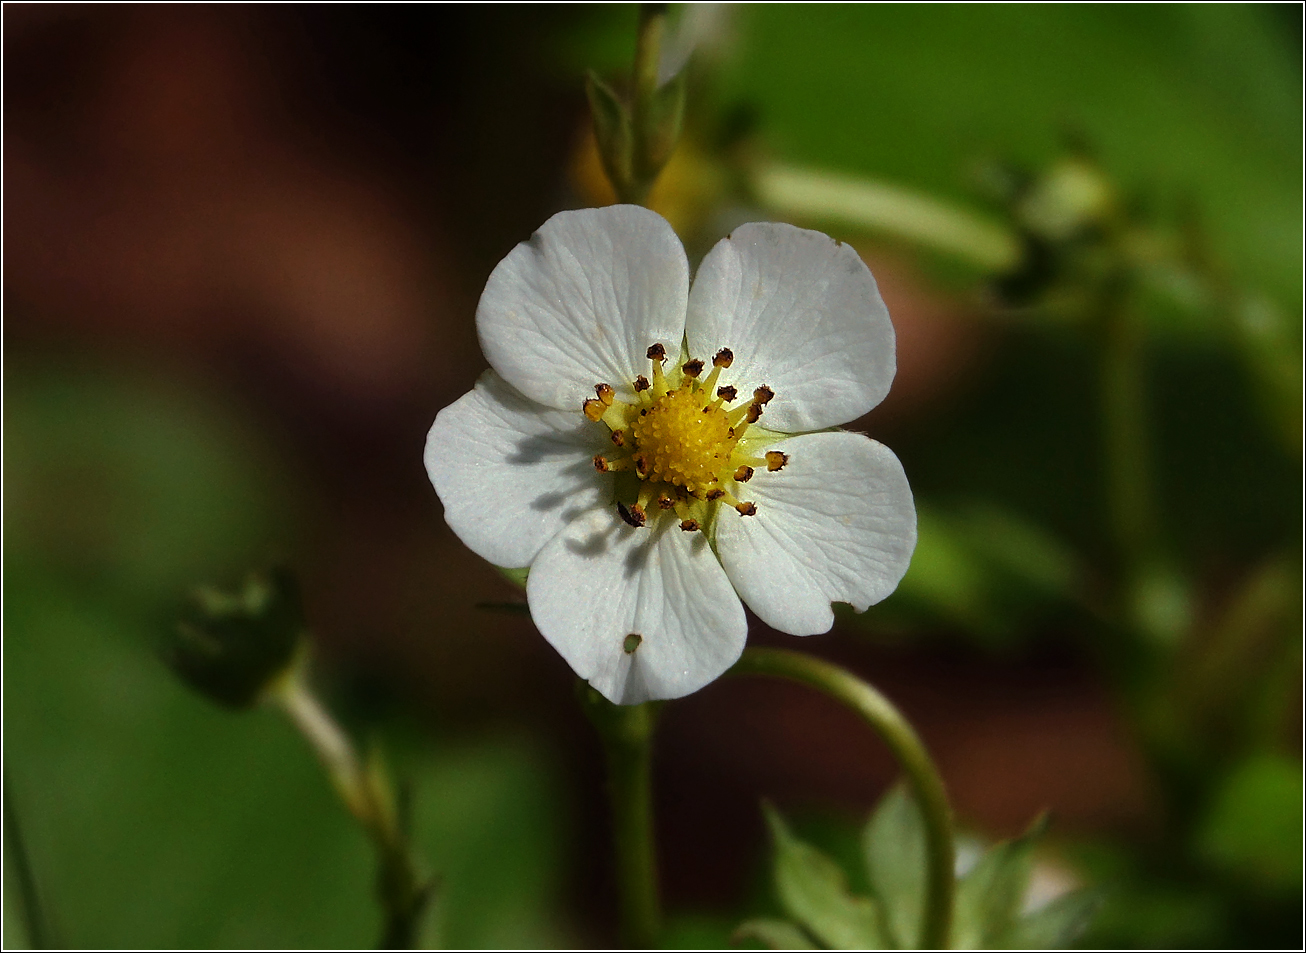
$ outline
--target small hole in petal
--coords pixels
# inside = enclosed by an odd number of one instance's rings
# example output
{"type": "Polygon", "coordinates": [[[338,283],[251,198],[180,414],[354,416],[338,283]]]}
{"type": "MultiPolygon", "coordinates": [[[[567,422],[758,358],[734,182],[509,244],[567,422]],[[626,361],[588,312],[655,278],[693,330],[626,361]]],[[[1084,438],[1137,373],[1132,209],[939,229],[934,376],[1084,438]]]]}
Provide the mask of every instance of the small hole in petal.
{"type": "Polygon", "coordinates": [[[624,637],[622,644],[623,651],[629,655],[633,655],[643,641],[643,637],[637,633],[630,633],[624,637]]]}

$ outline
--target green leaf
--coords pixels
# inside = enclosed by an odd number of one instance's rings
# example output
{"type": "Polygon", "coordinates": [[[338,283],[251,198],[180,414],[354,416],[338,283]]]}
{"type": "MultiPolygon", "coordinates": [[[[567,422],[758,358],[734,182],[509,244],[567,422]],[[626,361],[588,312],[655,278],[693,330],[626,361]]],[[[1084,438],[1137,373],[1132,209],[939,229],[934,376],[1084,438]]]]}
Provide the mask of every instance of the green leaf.
{"type": "Polygon", "coordinates": [[[1006,949],[1062,949],[1070,947],[1076,939],[1084,933],[1102,903],[1101,893],[1091,889],[1080,889],[1064,894],[1017,921],[996,945],[1006,949]]]}
{"type": "Polygon", "coordinates": [[[779,899],[785,911],[828,947],[839,949],[877,949],[885,946],[879,910],[872,899],[855,896],[850,892],[845,872],[827,855],[793,835],[778,812],[767,804],[764,809],[774,839],[776,852],[774,876],[779,899]]]}
{"type": "Polygon", "coordinates": [[[605,170],[619,196],[628,188],[632,178],[634,142],[629,112],[613,90],[592,71],[588,71],[586,81],[586,89],[599,151],[605,170]]]}
{"type": "Polygon", "coordinates": [[[1196,851],[1209,865],[1267,893],[1285,894],[1300,890],[1302,882],[1301,854],[1303,781],[1301,762],[1276,755],[1257,755],[1241,763],[1220,786],[1196,835],[1196,851]]]}
{"type": "Polygon", "coordinates": [[[866,867],[872,891],[883,912],[886,931],[893,946],[900,949],[918,948],[926,890],[926,837],[920,810],[905,784],[898,784],[885,795],[864,830],[863,839],[866,867]]]}
{"type": "Polygon", "coordinates": [[[732,941],[738,944],[749,939],[755,941],[770,949],[815,949],[819,948],[801,928],[786,920],[760,918],[746,921],[740,924],[732,935],[732,941]]]}
{"type": "Polygon", "coordinates": [[[1019,838],[1001,843],[987,851],[975,866],[958,885],[953,932],[953,946],[959,948],[992,948],[1015,923],[1032,870],[1032,848],[1047,825],[1042,816],[1019,838]]]}

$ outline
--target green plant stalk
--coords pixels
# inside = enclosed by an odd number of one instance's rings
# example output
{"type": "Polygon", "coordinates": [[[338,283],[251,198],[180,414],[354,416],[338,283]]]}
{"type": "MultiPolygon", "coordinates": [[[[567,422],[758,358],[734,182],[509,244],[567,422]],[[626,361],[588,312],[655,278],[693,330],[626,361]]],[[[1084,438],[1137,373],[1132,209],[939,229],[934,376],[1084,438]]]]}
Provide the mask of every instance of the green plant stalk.
{"type": "Polygon", "coordinates": [[[421,921],[431,896],[433,884],[419,874],[406,834],[399,824],[389,783],[379,764],[366,764],[358,755],[352,741],[308,687],[302,659],[291,666],[287,673],[269,689],[268,699],[279,706],[306,739],[327,772],[339,797],[373,841],[378,864],[376,887],[384,918],[380,947],[384,949],[415,949],[421,921]]]}
{"type": "Polygon", "coordinates": [[[916,732],[894,705],[875,688],[839,666],[796,651],[764,648],[747,648],[738,662],[730,670],[730,674],[750,674],[788,679],[818,690],[855,711],[880,735],[899,763],[913,787],[925,821],[927,848],[927,891],[920,934],[923,948],[946,949],[950,939],[955,893],[955,860],[951,810],[941,776],[916,732]]]}
{"type": "Polygon", "coordinates": [[[3,792],[3,830],[6,852],[12,860],[14,874],[18,884],[23,923],[26,928],[28,942],[33,949],[55,948],[61,945],[53,941],[49,924],[42,905],[39,891],[13,803],[6,782],[3,792]]]}
{"type": "Polygon", "coordinates": [[[651,746],[658,706],[654,703],[627,706],[611,704],[582,681],[577,685],[581,703],[602,739],[606,758],[608,795],[610,800],[622,937],[628,947],[648,949],[654,946],[661,928],[651,789],[651,746]]]}
{"type": "Polygon", "coordinates": [[[665,31],[667,3],[645,3],[640,6],[635,58],[633,66],[630,116],[633,139],[633,150],[630,182],[613,182],[620,202],[631,204],[644,204],[660,169],[650,167],[649,146],[649,121],[658,87],[657,76],[661,47],[665,31]]]}
{"type": "Polygon", "coordinates": [[[1143,366],[1143,329],[1128,301],[1128,289],[1122,285],[1105,290],[1101,362],[1101,394],[1104,428],[1108,506],[1113,534],[1127,573],[1137,574],[1148,559],[1155,556],[1157,525],[1152,490],[1143,366]]]}

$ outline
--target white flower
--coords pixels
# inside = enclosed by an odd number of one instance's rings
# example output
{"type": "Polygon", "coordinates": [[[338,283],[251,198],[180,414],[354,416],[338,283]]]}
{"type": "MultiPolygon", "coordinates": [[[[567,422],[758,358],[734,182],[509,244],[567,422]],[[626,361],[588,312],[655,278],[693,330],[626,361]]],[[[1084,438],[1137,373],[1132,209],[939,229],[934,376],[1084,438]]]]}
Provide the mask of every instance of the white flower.
{"type": "Polygon", "coordinates": [[[916,541],[915,506],[903,469],[891,450],[861,434],[828,429],[855,419],[883,400],[895,372],[894,330],[871,273],[853,250],[819,233],[781,224],[745,224],[715,246],[702,262],[691,289],[685,251],[666,220],[641,206],[616,206],[559,213],[495,267],[479,303],[476,327],[490,367],[473,391],[440,412],[428,436],[424,460],[451,527],[474,552],[501,567],[530,567],[526,593],[534,623],[576,672],[611,701],[626,704],[688,695],[722,674],[743,652],[747,625],[740,598],[769,626],[798,636],[825,632],[833,625],[832,601],[850,602],[859,612],[891,594],[905,572],[916,541]]]}

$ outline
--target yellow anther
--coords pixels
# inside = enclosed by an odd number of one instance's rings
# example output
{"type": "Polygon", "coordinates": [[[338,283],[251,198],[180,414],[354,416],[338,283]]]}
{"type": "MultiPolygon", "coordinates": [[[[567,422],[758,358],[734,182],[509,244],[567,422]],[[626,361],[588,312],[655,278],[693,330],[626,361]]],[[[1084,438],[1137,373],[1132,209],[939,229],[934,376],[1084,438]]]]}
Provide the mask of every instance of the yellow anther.
{"type": "Polygon", "coordinates": [[[767,451],[765,457],[768,471],[777,471],[783,468],[789,459],[789,455],[779,451],[767,451]]]}
{"type": "Polygon", "coordinates": [[[612,406],[614,399],[614,390],[611,385],[604,383],[600,383],[595,386],[595,391],[598,399],[605,407],[612,406]]]}
{"type": "Polygon", "coordinates": [[[599,422],[602,418],[607,409],[606,405],[600,400],[593,398],[583,401],[583,411],[585,416],[592,421],[599,422]]]}
{"type": "Polygon", "coordinates": [[[736,470],[733,475],[734,480],[738,482],[746,482],[750,480],[754,473],[754,468],[747,465],[741,465],[736,470]]]}

